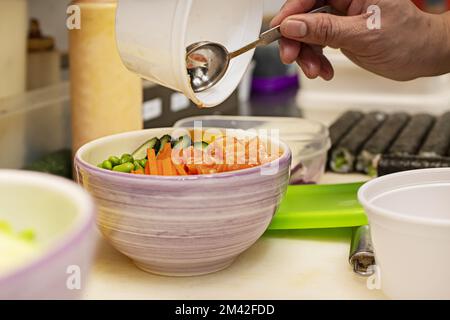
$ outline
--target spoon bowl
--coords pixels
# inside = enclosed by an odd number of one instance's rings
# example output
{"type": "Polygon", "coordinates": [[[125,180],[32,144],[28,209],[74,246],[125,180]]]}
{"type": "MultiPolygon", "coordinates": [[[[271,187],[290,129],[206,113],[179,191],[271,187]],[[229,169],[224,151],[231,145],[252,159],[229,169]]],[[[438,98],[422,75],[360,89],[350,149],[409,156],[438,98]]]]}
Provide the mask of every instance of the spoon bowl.
{"type": "MultiPolygon", "coordinates": [[[[227,48],[221,44],[208,41],[204,41],[193,43],[187,48],[186,59],[187,70],[190,77],[192,90],[197,93],[207,90],[219,82],[224,77],[232,59],[253,49],[260,46],[265,46],[281,38],[280,26],[277,26],[261,34],[257,40],[235,51],[229,52],[227,48]]],[[[331,13],[333,10],[331,6],[327,5],[310,11],[309,13],[331,13]]]]}
{"type": "Polygon", "coordinates": [[[216,84],[225,74],[230,62],[230,56],[228,51],[222,44],[204,41],[192,44],[187,49],[187,67],[191,80],[191,85],[195,93],[196,92],[200,92],[208,89],[216,84]]]}

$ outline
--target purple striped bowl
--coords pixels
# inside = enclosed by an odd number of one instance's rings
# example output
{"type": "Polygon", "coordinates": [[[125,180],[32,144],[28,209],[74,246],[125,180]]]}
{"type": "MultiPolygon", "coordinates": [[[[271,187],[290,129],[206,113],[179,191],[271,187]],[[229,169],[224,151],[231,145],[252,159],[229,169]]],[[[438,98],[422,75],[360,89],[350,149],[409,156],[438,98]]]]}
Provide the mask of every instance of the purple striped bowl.
{"type": "Polygon", "coordinates": [[[146,130],[126,133],[103,138],[92,142],[82,147],[76,155],[75,163],[78,180],[96,199],[99,210],[97,221],[100,230],[116,249],[132,259],[137,266],[145,271],[157,274],[175,276],[188,276],[212,273],[226,268],[243,252],[256,242],[268,227],[285,193],[289,179],[291,156],[289,148],[282,142],[274,141],[284,150],[281,158],[265,166],[219,174],[178,177],[144,176],[126,174],[97,169],[96,164],[112,155],[120,155],[136,148],[144,141],[152,137],[172,133],[174,128],[146,130]],[[279,168],[270,175],[261,174],[270,167],[279,168]]]}

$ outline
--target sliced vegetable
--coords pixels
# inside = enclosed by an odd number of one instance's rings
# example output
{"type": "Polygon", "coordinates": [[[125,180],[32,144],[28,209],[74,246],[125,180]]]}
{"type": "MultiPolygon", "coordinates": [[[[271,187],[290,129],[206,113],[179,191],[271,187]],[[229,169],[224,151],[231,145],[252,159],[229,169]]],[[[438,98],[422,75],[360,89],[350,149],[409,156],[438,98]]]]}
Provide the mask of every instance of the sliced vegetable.
{"type": "Polygon", "coordinates": [[[164,135],[164,136],[160,138],[160,146],[158,152],[159,153],[163,150],[166,144],[169,144],[171,147],[171,143],[172,139],[170,135],[164,135]]]}
{"type": "Polygon", "coordinates": [[[149,149],[154,149],[157,151],[159,151],[160,145],[160,140],[156,137],[153,138],[147,141],[134,151],[132,155],[135,159],[142,159],[146,157],[148,148],[149,149]]]}
{"type": "Polygon", "coordinates": [[[147,163],[147,159],[141,159],[143,160],[139,160],[139,163],[142,168],[146,168],[145,167],[147,163]]]}
{"type": "Polygon", "coordinates": [[[158,159],[163,160],[167,158],[171,159],[172,152],[172,148],[170,143],[166,143],[163,148],[159,153],[157,157],[158,159]]]}
{"type": "Polygon", "coordinates": [[[174,142],[172,147],[175,149],[176,148],[180,148],[185,149],[191,146],[192,145],[192,141],[190,136],[188,135],[186,135],[179,138],[179,139],[174,142]]]}
{"type": "Polygon", "coordinates": [[[175,169],[179,176],[180,175],[184,176],[188,175],[188,174],[185,169],[184,165],[178,164],[174,164],[175,169]]]}
{"type": "Polygon", "coordinates": [[[154,175],[158,175],[159,173],[159,172],[156,159],[156,153],[154,149],[148,149],[147,152],[148,162],[147,160],[146,168],[149,168],[146,170],[146,174],[154,175]]]}
{"type": "Polygon", "coordinates": [[[144,169],[142,168],[137,169],[139,170],[134,170],[130,173],[144,175],[145,173],[144,169]]]}
{"type": "Polygon", "coordinates": [[[203,141],[199,142],[195,142],[194,144],[194,148],[198,149],[205,150],[208,148],[209,144],[203,141]]]}
{"type": "Polygon", "coordinates": [[[135,169],[136,170],[143,168],[140,163],[140,162],[136,160],[133,162],[135,169]]]}
{"type": "Polygon", "coordinates": [[[156,160],[156,163],[158,175],[163,175],[163,169],[162,160],[156,160]]]}
{"type": "MultiPolygon", "coordinates": [[[[101,168],[118,172],[149,175],[182,176],[196,174],[210,174],[220,172],[238,170],[257,165],[252,163],[237,165],[239,164],[220,165],[222,158],[220,152],[213,155],[208,155],[208,163],[201,161],[205,159],[205,152],[209,145],[207,142],[199,140],[193,144],[191,135],[186,135],[174,140],[169,135],[165,135],[159,139],[154,137],[140,147],[132,154],[123,154],[120,158],[112,156],[99,165],[101,168]],[[186,163],[192,163],[192,165],[186,165],[186,163]]],[[[271,160],[270,153],[263,147],[264,156],[258,158],[258,162],[262,163],[266,163],[271,160]]],[[[229,140],[230,146],[235,148],[224,148],[223,152],[229,149],[235,150],[238,144],[240,145],[244,143],[235,138],[229,140]]]]}
{"type": "Polygon", "coordinates": [[[172,162],[171,158],[166,157],[166,158],[158,161],[162,161],[162,167],[163,169],[162,174],[165,176],[172,176],[177,175],[177,174],[173,165],[172,162]]]}

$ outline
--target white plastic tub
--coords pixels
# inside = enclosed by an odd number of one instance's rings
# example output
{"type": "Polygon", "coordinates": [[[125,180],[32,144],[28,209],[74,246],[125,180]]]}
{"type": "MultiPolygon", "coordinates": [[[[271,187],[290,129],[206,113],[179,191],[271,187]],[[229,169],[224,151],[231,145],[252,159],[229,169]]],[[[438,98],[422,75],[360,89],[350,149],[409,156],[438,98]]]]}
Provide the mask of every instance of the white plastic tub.
{"type": "Polygon", "coordinates": [[[211,41],[221,43],[230,51],[237,49],[257,39],[261,28],[263,13],[263,2],[259,0],[232,0],[222,1],[200,0],[118,0],[116,35],[119,52],[126,67],[146,79],[178,91],[182,92],[195,103],[204,107],[213,107],[223,102],[234,92],[245,73],[253,55],[252,51],[233,59],[227,72],[222,80],[212,88],[200,93],[194,93],[191,87],[186,64],[186,48],[193,43],[201,41],[211,41]]]}
{"type": "Polygon", "coordinates": [[[378,269],[381,280],[381,288],[387,296],[396,299],[450,299],[450,273],[448,272],[450,261],[450,168],[409,171],[385,176],[366,183],[359,191],[358,196],[368,215],[378,269]]]}

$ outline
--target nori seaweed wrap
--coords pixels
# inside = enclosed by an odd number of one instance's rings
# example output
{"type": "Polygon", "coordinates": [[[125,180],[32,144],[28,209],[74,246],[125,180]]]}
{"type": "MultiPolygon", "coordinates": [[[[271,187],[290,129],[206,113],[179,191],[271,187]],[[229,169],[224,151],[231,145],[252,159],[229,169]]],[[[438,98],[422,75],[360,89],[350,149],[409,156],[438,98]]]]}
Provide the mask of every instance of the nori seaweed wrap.
{"type": "Polygon", "coordinates": [[[446,156],[448,151],[450,147],[450,112],[447,112],[438,118],[435,124],[431,130],[423,145],[420,150],[419,155],[425,157],[433,157],[446,156]]]}
{"type": "Polygon", "coordinates": [[[398,172],[411,170],[433,168],[437,168],[450,167],[450,157],[434,157],[406,156],[383,155],[379,161],[377,170],[378,172],[378,176],[381,176],[398,172]]]}
{"type": "Polygon", "coordinates": [[[410,121],[390,148],[388,153],[393,155],[402,156],[417,155],[417,154],[427,135],[434,123],[435,119],[434,117],[428,114],[417,114],[412,116],[410,121]]]}
{"type": "Polygon", "coordinates": [[[342,115],[330,126],[329,131],[332,146],[336,146],[341,139],[364,117],[364,113],[357,111],[347,111],[342,115]]]}
{"type": "Polygon", "coordinates": [[[363,146],[383,123],[387,117],[385,113],[377,112],[372,112],[364,116],[338,144],[332,152],[330,163],[330,167],[333,171],[341,173],[347,173],[353,171],[356,159],[363,146]]]}
{"type": "Polygon", "coordinates": [[[358,157],[356,167],[357,171],[366,173],[372,176],[376,176],[376,163],[379,159],[389,148],[406,125],[410,118],[408,114],[403,112],[401,113],[396,113],[388,115],[387,119],[372,137],[367,141],[358,157]]]}

